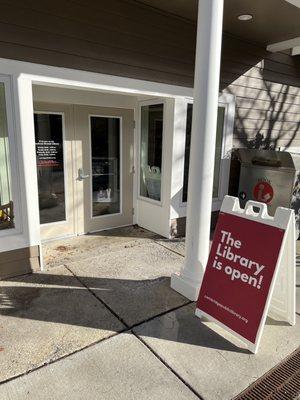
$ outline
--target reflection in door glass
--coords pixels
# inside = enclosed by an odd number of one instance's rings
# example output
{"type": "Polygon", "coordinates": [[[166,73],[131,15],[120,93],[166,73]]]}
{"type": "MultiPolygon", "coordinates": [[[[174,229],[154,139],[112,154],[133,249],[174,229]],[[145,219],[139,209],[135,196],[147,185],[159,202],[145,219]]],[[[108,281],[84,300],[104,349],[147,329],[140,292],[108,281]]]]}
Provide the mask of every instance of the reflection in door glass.
{"type": "Polygon", "coordinates": [[[161,181],[162,159],[163,127],[163,114],[164,104],[154,104],[154,105],[141,106],[141,132],[140,155],[140,195],[154,200],[161,201],[161,181]]]}
{"type": "Polygon", "coordinates": [[[62,115],[41,113],[36,113],[34,116],[36,148],[36,156],[38,180],[39,209],[40,213],[40,224],[62,221],[66,220],[65,203],[64,166],[63,141],[63,132],[62,115]]]}
{"type": "Polygon", "coordinates": [[[115,214],[120,212],[120,118],[105,117],[91,116],[91,143],[92,165],[92,217],[110,214],[115,214]]]}
{"type": "MultiPolygon", "coordinates": [[[[223,136],[225,116],[225,107],[219,105],[218,109],[216,138],[215,153],[214,175],[213,188],[213,198],[218,198],[219,196],[220,170],[221,166],[222,150],[223,136]]],[[[187,108],[186,131],[185,155],[184,168],[184,176],[183,189],[182,202],[187,202],[188,186],[189,166],[190,150],[191,138],[192,120],[193,104],[188,104],[187,108]]]]}
{"type": "Polygon", "coordinates": [[[213,198],[218,198],[219,194],[220,172],[222,153],[223,134],[224,128],[225,108],[223,107],[218,107],[217,128],[216,140],[215,151],[215,160],[214,171],[213,192],[213,198]]]}

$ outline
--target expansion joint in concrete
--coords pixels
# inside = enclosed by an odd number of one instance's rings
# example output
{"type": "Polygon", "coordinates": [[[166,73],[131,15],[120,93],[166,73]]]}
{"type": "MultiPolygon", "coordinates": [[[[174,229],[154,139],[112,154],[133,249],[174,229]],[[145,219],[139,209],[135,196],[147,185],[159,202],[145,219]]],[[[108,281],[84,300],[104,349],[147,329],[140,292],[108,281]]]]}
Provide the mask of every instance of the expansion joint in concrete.
{"type": "Polygon", "coordinates": [[[160,362],[184,384],[198,399],[203,400],[204,400],[195,389],[178,374],[161,356],[159,356],[157,352],[153,350],[154,349],[145,342],[141,337],[134,332],[131,333],[150,351],[160,362]]]}
{"type": "Polygon", "coordinates": [[[72,271],[72,270],[67,267],[69,266],[64,265],[65,268],[82,284],[97,300],[113,314],[128,330],[130,328],[128,324],[109,306],[101,299],[86,285],[84,281],[80,280],[72,271]]]}
{"type": "Polygon", "coordinates": [[[179,309],[192,303],[192,301],[188,301],[181,305],[155,315],[147,319],[140,322],[129,327],[127,323],[110,307],[102,300],[96,296],[94,292],[81,280],[65,265],[65,267],[84,287],[103,305],[122,323],[126,326],[126,329],[115,334],[126,333],[130,333],[134,335],[156,358],[171,372],[191,391],[199,398],[197,399],[203,400],[203,399],[190,384],[187,383],[181,376],[154,351],[152,347],[147,344],[140,336],[133,331],[133,329],[145,323],[149,322],[154,319],[175,311],[179,309]]]}
{"type": "Polygon", "coordinates": [[[175,254],[180,256],[180,257],[184,258],[184,255],[177,251],[173,249],[172,249],[169,247],[160,242],[158,242],[154,239],[151,240],[154,242],[154,243],[159,245],[169,251],[175,254]]]}
{"type": "Polygon", "coordinates": [[[161,362],[181,381],[201,400],[202,400],[198,393],[175,372],[150,346],[146,344],[144,340],[138,335],[131,330],[138,327],[143,324],[151,321],[162,316],[175,311],[192,303],[191,301],[187,300],[185,303],[155,315],[131,326],[130,326],[108,305],[101,299],[77,276],[73,272],[68,266],[64,265],[64,266],[89,292],[92,295],[111,313],[124,325],[124,328],[117,332],[115,332],[108,336],[71,352],[60,357],[46,362],[27,371],[4,380],[0,382],[0,385],[7,383],[21,377],[41,369],[49,365],[53,364],[66,358],[89,348],[96,345],[106,341],[114,337],[123,333],[128,333],[132,334],[149,349],[154,356],[161,362]]]}

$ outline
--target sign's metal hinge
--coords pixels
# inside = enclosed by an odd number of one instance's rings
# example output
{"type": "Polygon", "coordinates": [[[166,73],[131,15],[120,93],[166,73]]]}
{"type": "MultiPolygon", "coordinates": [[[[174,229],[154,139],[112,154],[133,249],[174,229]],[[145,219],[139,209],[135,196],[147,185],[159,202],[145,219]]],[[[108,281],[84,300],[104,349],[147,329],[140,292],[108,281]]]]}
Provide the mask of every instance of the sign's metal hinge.
{"type": "Polygon", "coordinates": [[[137,128],[136,127],[136,122],[134,119],[132,123],[133,129],[137,128]]]}
{"type": "Polygon", "coordinates": [[[135,209],[133,207],[132,209],[132,215],[136,214],[135,213],[135,209]]]}

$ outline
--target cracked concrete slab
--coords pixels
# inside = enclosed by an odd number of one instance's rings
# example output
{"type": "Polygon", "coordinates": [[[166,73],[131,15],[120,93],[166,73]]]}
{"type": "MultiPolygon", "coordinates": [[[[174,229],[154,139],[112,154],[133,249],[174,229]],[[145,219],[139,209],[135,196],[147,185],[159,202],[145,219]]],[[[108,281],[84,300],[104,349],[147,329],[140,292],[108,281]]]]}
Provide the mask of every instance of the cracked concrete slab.
{"type": "Polygon", "coordinates": [[[170,274],[181,269],[183,261],[182,257],[152,241],[148,241],[142,244],[134,244],[128,243],[125,248],[102,254],[88,259],[66,264],[69,269],[88,287],[94,292],[97,297],[105,302],[128,326],[132,326],[158,314],[187,303],[188,300],[170,288],[170,274]]]}
{"type": "Polygon", "coordinates": [[[172,400],[193,400],[198,398],[162,363],[135,337],[131,334],[122,334],[94,346],[20,378],[16,381],[12,381],[0,386],[0,398],[10,400],[50,400],[55,399],[92,400],[96,399],[107,400],[131,399],[172,400]]]}
{"type": "Polygon", "coordinates": [[[46,273],[39,273],[2,281],[0,285],[0,328],[1,332],[0,341],[0,381],[2,381],[64,356],[124,329],[124,325],[112,314],[68,271],[63,267],[57,267],[46,273]]]}
{"type": "Polygon", "coordinates": [[[297,325],[292,327],[270,319],[269,318],[264,330],[260,348],[258,354],[254,355],[242,348],[239,341],[211,322],[203,322],[194,315],[194,303],[146,323],[134,329],[135,333],[142,337],[149,346],[177,373],[187,382],[206,400],[227,400],[231,399],[297,348],[300,342],[299,317],[297,321],[297,325]]]}

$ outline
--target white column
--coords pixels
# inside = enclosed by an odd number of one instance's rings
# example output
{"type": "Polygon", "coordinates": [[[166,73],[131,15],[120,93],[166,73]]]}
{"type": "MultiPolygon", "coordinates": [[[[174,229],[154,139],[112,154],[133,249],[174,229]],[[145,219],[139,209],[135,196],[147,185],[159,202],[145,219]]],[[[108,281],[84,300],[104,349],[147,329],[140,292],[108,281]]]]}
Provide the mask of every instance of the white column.
{"type": "Polygon", "coordinates": [[[185,262],[180,274],[174,274],[171,279],[171,287],[191,300],[197,299],[200,286],[209,253],[210,226],[213,184],[216,133],[219,86],[221,52],[223,7],[223,0],[199,0],[198,9],[197,39],[194,84],[194,98],[192,128],[190,158],[187,215],[186,242],[186,253],[185,262]]]}

